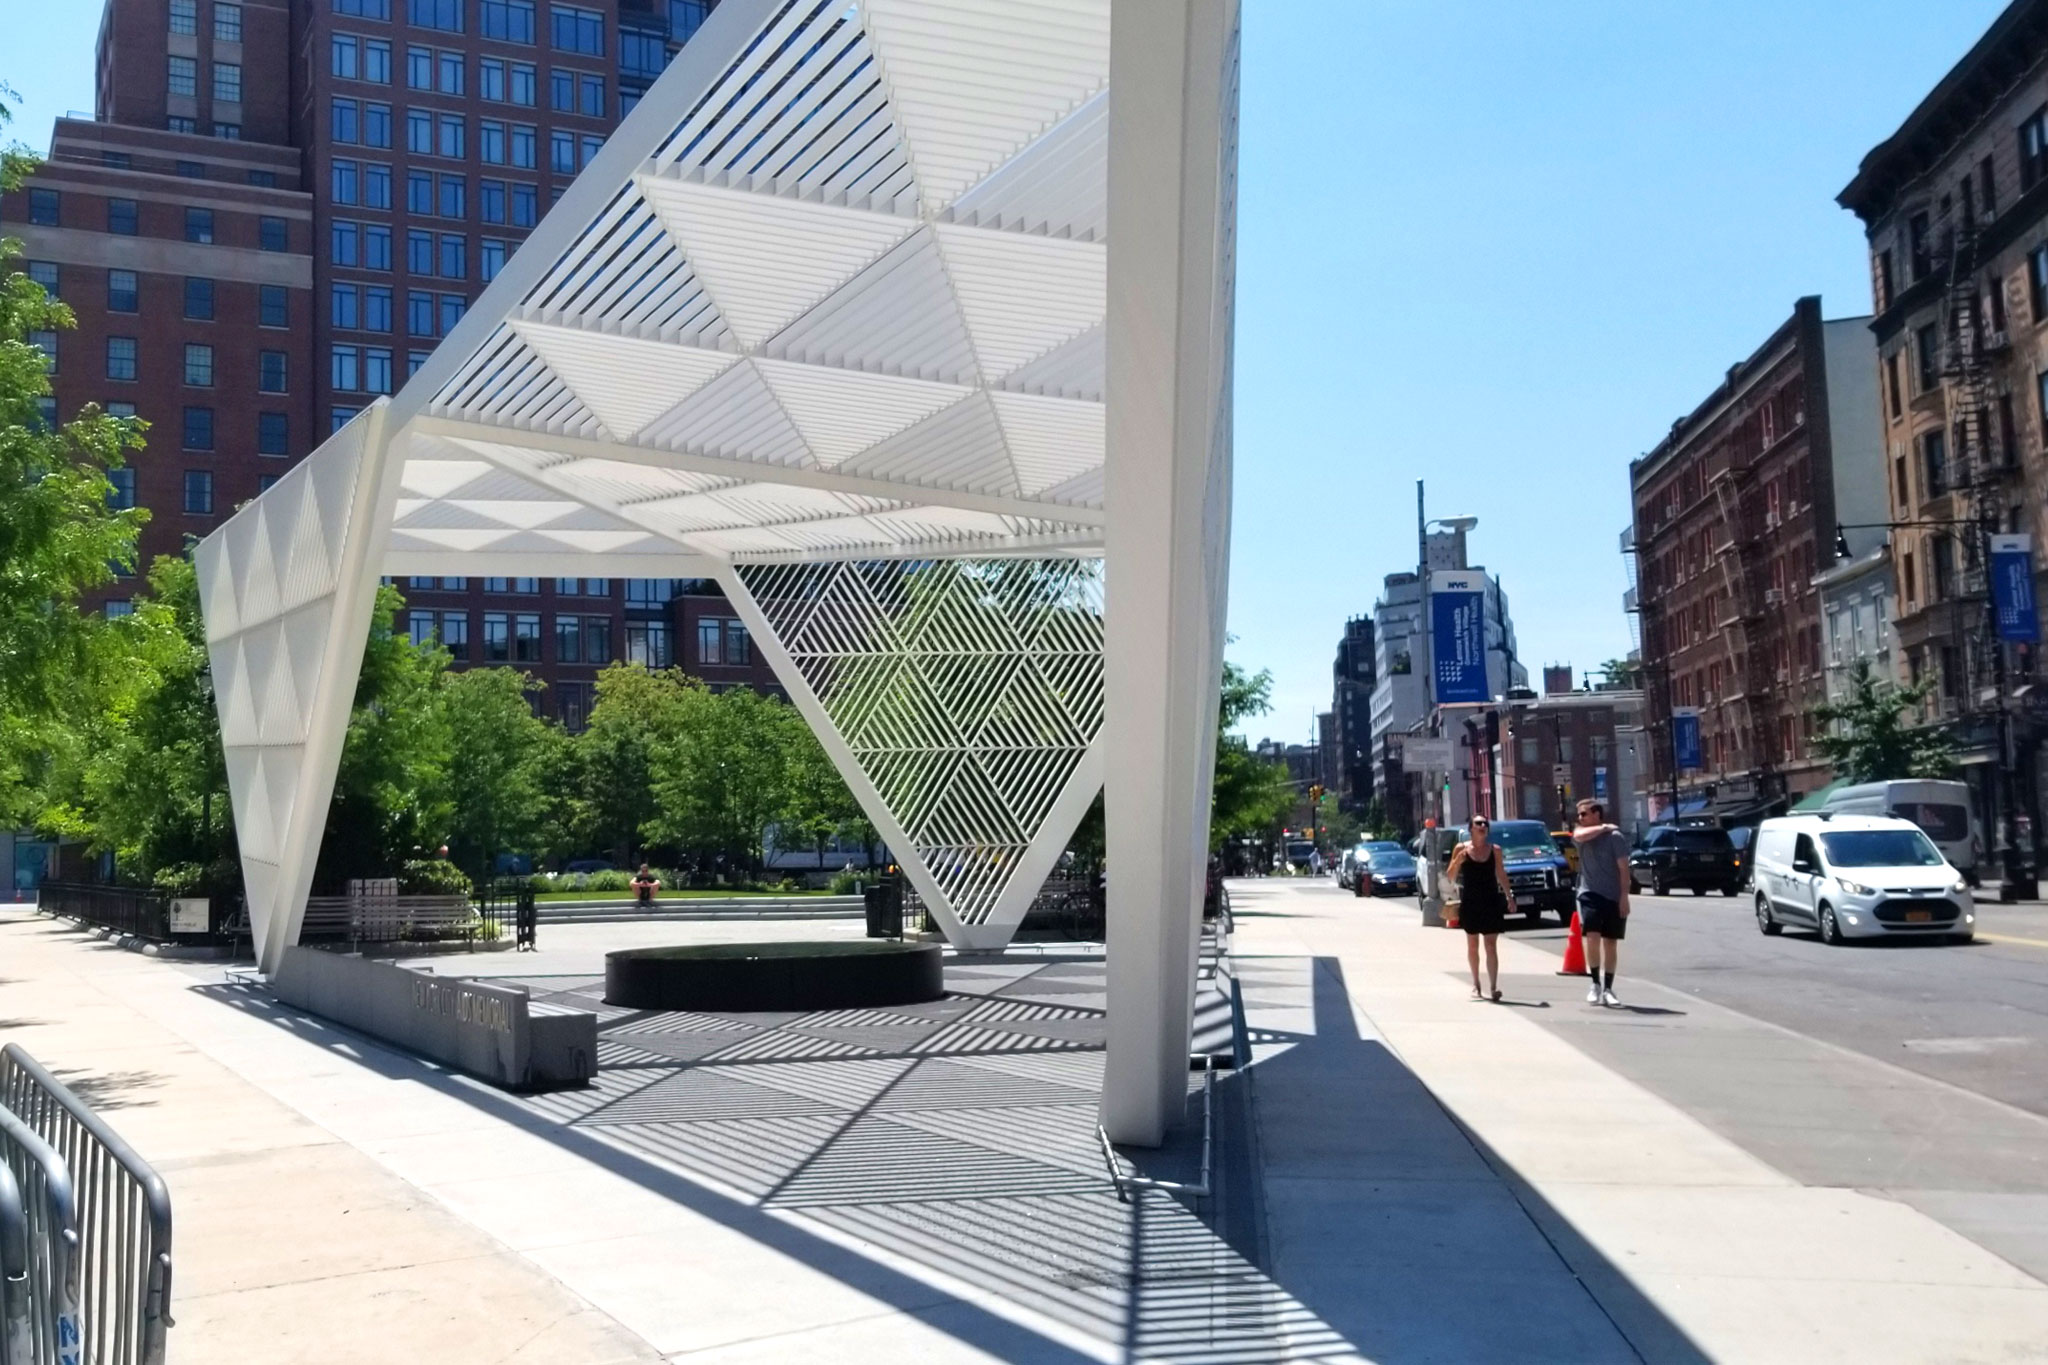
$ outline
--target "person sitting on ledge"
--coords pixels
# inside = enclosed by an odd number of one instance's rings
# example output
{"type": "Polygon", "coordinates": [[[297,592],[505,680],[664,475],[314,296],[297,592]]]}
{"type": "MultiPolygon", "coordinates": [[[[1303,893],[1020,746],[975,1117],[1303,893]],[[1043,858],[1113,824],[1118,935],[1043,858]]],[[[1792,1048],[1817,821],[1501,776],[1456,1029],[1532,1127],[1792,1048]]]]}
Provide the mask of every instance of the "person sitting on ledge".
{"type": "Polygon", "coordinates": [[[641,907],[650,909],[654,906],[655,893],[660,884],[658,879],[651,871],[649,865],[643,862],[633,880],[632,884],[637,901],[641,907]]]}

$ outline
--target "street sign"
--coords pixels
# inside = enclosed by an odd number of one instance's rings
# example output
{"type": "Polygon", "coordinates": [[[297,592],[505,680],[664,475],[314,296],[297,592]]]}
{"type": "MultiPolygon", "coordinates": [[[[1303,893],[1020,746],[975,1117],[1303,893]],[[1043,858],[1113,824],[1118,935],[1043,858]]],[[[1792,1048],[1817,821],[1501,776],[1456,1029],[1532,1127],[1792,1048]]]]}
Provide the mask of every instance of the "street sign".
{"type": "Polygon", "coordinates": [[[1485,638],[1485,574],[1467,571],[1439,571],[1430,576],[1430,598],[1434,691],[1434,700],[1440,704],[1486,703],[1491,697],[1487,676],[1485,638]]]}
{"type": "Polygon", "coordinates": [[[2007,642],[2033,643],[2039,641],[2039,623],[2034,590],[2030,538],[2027,534],[2002,534],[1990,536],[1990,575],[1998,637],[2007,642]]]}
{"type": "Polygon", "coordinates": [[[1691,708],[1674,709],[1672,720],[1672,740],[1676,767],[1680,770],[1698,770],[1702,768],[1700,725],[1698,710],[1691,708]]]}
{"type": "Polygon", "coordinates": [[[1401,754],[1403,771],[1449,773],[1453,760],[1453,741],[1449,738],[1435,738],[1408,736],[1403,744],[1401,754]]]}
{"type": "Polygon", "coordinates": [[[1552,765],[1552,780],[1554,785],[1563,786],[1568,786],[1572,779],[1572,765],[1565,763],[1560,763],[1552,765]]]}

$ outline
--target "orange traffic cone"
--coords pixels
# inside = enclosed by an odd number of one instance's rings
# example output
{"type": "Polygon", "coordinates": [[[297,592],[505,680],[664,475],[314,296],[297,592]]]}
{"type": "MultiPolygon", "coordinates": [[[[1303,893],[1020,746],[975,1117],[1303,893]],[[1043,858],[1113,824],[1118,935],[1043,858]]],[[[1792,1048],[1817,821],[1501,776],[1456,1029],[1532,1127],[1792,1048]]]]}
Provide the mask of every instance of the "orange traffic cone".
{"type": "Polygon", "coordinates": [[[1575,908],[1570,921],[1570,933],[1562,967],[1557,975],[1584,975],[1587,969],[1580,918],[1575,908]]]}

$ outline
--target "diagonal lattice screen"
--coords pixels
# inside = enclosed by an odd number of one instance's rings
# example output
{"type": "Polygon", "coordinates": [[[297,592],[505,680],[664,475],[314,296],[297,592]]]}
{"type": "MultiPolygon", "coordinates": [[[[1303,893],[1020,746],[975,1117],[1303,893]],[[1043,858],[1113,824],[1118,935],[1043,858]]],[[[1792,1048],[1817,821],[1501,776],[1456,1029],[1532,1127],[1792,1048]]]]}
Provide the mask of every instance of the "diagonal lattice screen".
{"type": "Polygon", "coordinates": [[[985,923],[1101,727],[1102,712],[1102,573],[1099,559],[860,562],[737,566],[737,572],[859,766],[913,841],[909,853],[924,863],[963,924],[985,923]]]}

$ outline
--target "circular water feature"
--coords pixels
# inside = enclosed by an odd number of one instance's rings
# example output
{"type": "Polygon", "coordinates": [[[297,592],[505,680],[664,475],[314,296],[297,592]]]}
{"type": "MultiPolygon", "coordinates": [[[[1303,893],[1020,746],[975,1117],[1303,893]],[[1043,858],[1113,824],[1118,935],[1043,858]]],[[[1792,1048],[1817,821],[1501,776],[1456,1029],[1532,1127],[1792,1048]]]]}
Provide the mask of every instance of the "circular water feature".
{"type": "Polygon", "coordinates": [[[749,1011],[811,1010],[909,1004],[937,1000],[944,994],[941,946],[874,939],[845,942],[783,942],[670,946],[615,951],[607,954],[604,999],[610,1005],[639,1009],[749,1011]]]}

